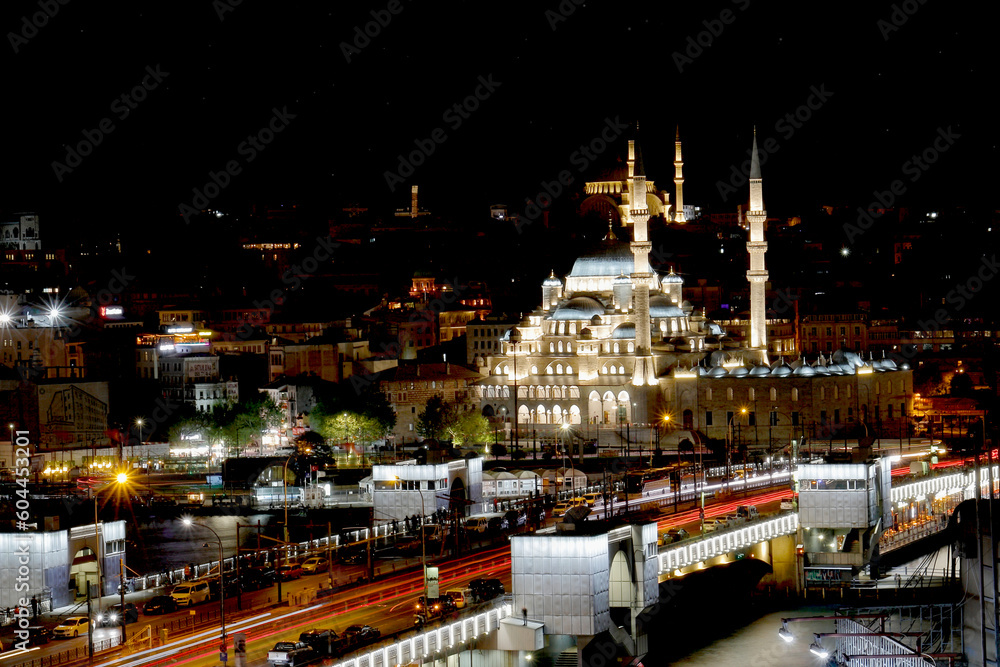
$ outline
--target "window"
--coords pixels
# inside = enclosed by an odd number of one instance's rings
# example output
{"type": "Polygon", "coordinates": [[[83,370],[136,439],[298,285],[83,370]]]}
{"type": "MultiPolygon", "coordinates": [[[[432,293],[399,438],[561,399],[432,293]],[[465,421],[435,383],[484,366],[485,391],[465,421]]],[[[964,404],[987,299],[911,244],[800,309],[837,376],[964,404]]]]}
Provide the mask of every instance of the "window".
{"type": "Polygon", "coordinates": [[[852,407],[848,407],[847,412],[847,419],[848,423],[852,423],[853,421],[853,409],[852,407]]]}
{"type": "Polygon", "coordinates": [[[840,335],[842,336],[846,335],[846,328],[842,326],[841,328],[840,326],[840,335]]]}
{"type": "Polygon", "coordinates": [[[706,399],[710,401],[711,399],[712,401],[712,388],[707,388],[706,391],[706,399]]]}
{"type": "Polygon", "coordinates": [[[834,413],[834,423],[840,423],[840,410],[835,408],[834,413]]]}
{"type": "Polygon", "coordinates": [[[826,391],[825,387],[821,387],[820,390],[820,397],[821,401],[826,399],[826,391]]]}
{"type": "Polygon", "coordinates": [[[748,391],[748,399],[751,401],[755,400],[755,389],[753,388],[749,388],[748,391]]]}
{"type": "Polygon", "coordinates": [[[727,420],[726,422],[727,426],[731,425],[733,420],[734,414],[735,413],[731,411],[727,411],[726,416],[727,414],[727,420]]]}
{"type": "Polygon", "coordinates": [[[826,424],[827,422],[827,412],[823,409],[820,414],[820,423],[822,424],[826,424]]]}
{"type": "Polygon", "coordinates": [[[833,399],[839,399],[839,386],[835,385],[833,389],[834,393],[833,399]]]}
{"type": "Polygon", "coordinates": [[[756,424],[756,419],[755,412],[751,411],[749,412],[748,413],[748,425],[751,426],[755,426],[756,424]]]}
{"type": "Polygon", "coordinates": [[[777,400],[777,392],[776,388],[771,387],[769,391],[769,396],[771,401],[777,400]]]}
{"type": "Polygon", "coordinates": [[[794,426],[798,426],[799,424],[799,412],[795,411],[791,412],[792,424],[794,426]]]}
{"type": "Polygon", "coordinates": [[[619,343],[615,342],[613,345],[613,352],[616,354],[620,353],[620,348],[619,343]]]}
{"type": "Polygon", "coordinates": [[[773,426],[777,426],[778,424],[778,412],[773,410],[770,414],[770,425],[773,426]]]}
{"type": "Polygon", "coordinates": [[[893,405],[888,403],[887,408],[887,418],[891,420],[892,418],[893,420],[893,405]]]}
{"type": "Polygon", "coordinates": [[[625,372],[625,370],[623,366],[619,366],[619,370],[618,368],[619,374],[624,374],[625,372]]]}
{"type": "Polygon", "coordinates": [[[852,396],[852,387],[853,386],[849,385],[846,388],[846,392],[847,398],[851,398],[852,396]]]}
{"type": "Polygon", "coordinates": [[[791,391],[791,397],[793,402],[797,402],[799,399],[799,392],[798,388],[793,388],[791,391]]]}
{"type": "Polygon", "coordinates": [[[733,400],[733,389],[731,388],[727,388],[726,393],[727,391],[727,400],[733,400]]]}
{"type": "Polygon", "coordinates": [[[634,352],[634,344],[633,342],[629,342],[627,348],[628,352],[630,353],[634,352]]]}
{"type": "Polygon", "coordinates": [[[550,353],[554,353],[555,351],[555,347],[554,343],[550,342],[549,347],[549,351],[550,353]]]}
{"type": "Polygon", "coordinates": [[[832,327],[826,327],[826,336],[831,336],[832,334],[832,327]]]}
{"type": "Polygon", "coordinates": [[[860,335],[860,328],[859,326],[855,326],[854,329],[854,333],[856,336],[860,335]]]}

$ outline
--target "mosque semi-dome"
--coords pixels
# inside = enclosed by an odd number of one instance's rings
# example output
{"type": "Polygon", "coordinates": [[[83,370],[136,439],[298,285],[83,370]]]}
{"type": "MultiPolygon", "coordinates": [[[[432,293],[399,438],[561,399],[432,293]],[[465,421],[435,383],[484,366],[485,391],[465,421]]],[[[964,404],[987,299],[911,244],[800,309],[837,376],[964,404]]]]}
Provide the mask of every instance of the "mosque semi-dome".
{"type": "Polygon", "coordinates": [[[558,320],[589,320],[594,316],[602,315],[605,311],[605,307],[597,298],[586,296],[579,296],[571,299],[559,306],[553,314],[551,319],[558,320]]]}
{"type": "Polygon", "coordinates": [[[617,277],[623,274],[629,276],[635,271],[634,257],[629,243],[620,241],[607,241],[597,250],[577,258],[568,277],[617,277]]]}
{"type": "Polygon", "coordinates": [[[671,317],[684,317],[686,313],[671,302],[668,297],[661,295],[656,296],[651,296],[649,300],[649,311],[650,317],[656,318],[671,317]]]}
{"type": "Polygon", "coordinates": [[[627,323],[620,324],[612,333],[612,339],[635,339],[636,335],[635,323],[627,323]]]}

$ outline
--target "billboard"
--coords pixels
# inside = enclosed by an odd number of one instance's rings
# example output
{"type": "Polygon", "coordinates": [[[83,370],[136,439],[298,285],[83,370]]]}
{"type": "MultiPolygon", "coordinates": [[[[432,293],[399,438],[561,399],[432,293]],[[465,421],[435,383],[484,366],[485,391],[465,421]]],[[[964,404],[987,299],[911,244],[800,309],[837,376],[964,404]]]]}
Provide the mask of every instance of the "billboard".
{"type": "Polygon", "coordinates": [[[49,449],[102,445],[107,442],[108,382],[73,382],[54,384],[42,384],[38,386],[38,408],[41,447],[49,449]]]}

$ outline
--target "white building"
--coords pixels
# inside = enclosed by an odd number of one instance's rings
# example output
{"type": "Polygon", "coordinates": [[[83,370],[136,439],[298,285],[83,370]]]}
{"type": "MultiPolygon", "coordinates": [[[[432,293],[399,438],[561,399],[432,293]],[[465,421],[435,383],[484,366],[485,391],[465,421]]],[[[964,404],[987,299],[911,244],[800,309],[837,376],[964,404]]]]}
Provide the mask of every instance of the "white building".
{"type": "Polygon", "coordinates": [[[375,523],[385,523],[393,520],[402,521],[409,516],[427,516],[441,509],[449,510],[450,506],[457,507],[464,515],[481,513],[483,509],[483,475],[481,458],[460,459],[438,464],[417,465],[415,460],[394,465],[374,465],[372,476],[372,491],[375,523]]]}

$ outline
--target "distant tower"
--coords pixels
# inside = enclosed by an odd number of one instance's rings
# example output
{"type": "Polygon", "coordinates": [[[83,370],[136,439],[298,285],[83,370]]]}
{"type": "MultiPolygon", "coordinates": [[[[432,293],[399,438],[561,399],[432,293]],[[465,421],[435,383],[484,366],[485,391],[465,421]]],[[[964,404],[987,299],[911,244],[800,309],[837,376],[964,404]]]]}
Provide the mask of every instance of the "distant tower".
{"type": "Polygon", "coordinates": [[[633,230],[633,239],[630,245],[634,260],[634,271],[631,275],[633,286],[633,305],[635,321],[636,348],[635,365],[632,377],[632,384],[636,386],[653,386],[657,384],[654,362],[651,352],[651,341],[649,299],[650,281],[652,277],[648,257],[651,247],[648,231],[649,212],[646,201],[646,180],[639,141],[630,142],[630,156],[634,154],[632,177],[629,182],[630,198],[629,217],[633,230]]]}
{"type": "Polygon", "coordinates": [[[419,209],[418,202],[418,185],[411,185],[411,203],[410,218],[417,218],[419,209]]]}
{"type": "Polygon", "coordinates": [[[750,179],[750,204],[746,216],[749,227],[749,239],[746,245],[750,256],[750,268],[746,274],[750,285],[750,348],[763,350],[765,361],[767,353],[767,329],[766,322],[765,289],[768,273],[765,267],[765,256],[767,248],[764,233],[764,225],[767,216],[764,207],[762,193],[762,181],[756,139],[755,129],[752,149],[750,179]]]}
{"type": "Polygon", "coordinates": [[[687,222],[684,214],[683,191],[683,185],[684,181],[682,169],[683,165],[681,141],[679,135],[679,125],[676,130],[675,143],[675,159],[674,163],[675,169],[675,176],[674,180],[676,189],[676,196],[674,216],[674,221],[680,223],[687,222]]]}
{"type": "Polygon", "coordinates": [[[558,305],[559,300],[562,298],[562,291],[563,285],[561,280],[556,277],[553,270],[548,278],[545,279],[542,284],[542,306],[544,311],[548,311],[558,305]]]}

